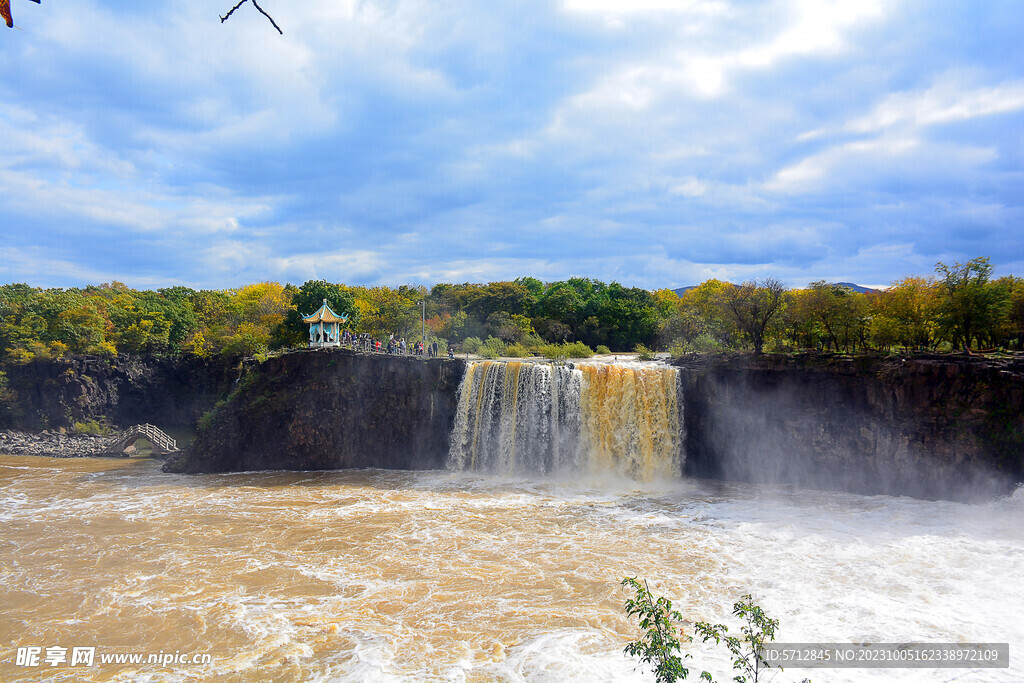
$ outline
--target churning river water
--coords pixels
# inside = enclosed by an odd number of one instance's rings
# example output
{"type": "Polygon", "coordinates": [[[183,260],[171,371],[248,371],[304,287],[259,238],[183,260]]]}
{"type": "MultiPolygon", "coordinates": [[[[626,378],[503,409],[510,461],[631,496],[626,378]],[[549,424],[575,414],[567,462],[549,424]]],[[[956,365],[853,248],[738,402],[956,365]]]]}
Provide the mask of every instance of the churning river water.
{"type": "MultiPolygon", "coordinates": [[[[1009,641],[1011,669],[851,669],[785,670],[774,681],[890,681],[1021,681],[1024,675],[1024,491],[979,505],[681,480],[658,484],[583,476],[566,479],[459,472],[354,471],[204,475],[163,475],[157,461],[0,457],[0,681],[649,681],[654,679],[621,651],[637,631],[624,615],[622,576],[647,577],[653,592],[671,597],[687,619],[735,623],[729,613],[733,602],[747,592],[781,623],[778,641],[1009,641]],[[101,663],[101,659],[138,654],[199,659],[163,664],[101,663]],[[73,648],[95,648],[93,664],[71,664],[73,648]],[[37,666],[17,661],[31,647],[41,648],[37,666]],[[66,663],[53,648],[66,648],[66,663]]],[[[690,645],[691,667],[729,681],[727,658],[716,647],[690,645]]]]}

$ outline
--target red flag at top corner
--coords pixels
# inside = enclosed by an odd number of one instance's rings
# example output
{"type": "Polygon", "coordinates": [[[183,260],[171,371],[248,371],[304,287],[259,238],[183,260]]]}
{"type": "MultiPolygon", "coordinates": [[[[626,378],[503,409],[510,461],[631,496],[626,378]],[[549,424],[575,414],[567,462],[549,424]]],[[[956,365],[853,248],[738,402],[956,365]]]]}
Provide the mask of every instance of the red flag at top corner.
{"type": "Polygon", "coordinates": [[[0,0],[0,16],[2,16],[6,22],[6,24],[9,28],[13,28],[13,20],[10,8],[10,0],[0,0]]]}

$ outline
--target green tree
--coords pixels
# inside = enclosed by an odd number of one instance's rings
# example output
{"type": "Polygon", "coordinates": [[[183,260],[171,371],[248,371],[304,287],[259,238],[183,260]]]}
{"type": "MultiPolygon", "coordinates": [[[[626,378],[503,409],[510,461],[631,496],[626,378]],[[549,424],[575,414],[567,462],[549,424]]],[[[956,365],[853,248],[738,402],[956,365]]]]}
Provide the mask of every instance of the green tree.
{"type": "Polygon", "coordinates": [[[806,348],[814,347],[822,341],[821,329],[812,312],[811,301],[812,291],[808,289],[794,290],[787,293],[787,303],[782,318],[785,334],[794,346],[806,348]]]}
{"type": "Polygon", "coordinates": [[[10,284],[0,287],[0,343],[5,355],[10,355],[15,349],[24,349],[30,341],[39,341],[46,332],[46,322],[40,313],[39,298],[41,291],[26,284],[10,284]]]}
{"type": "Polygon", "coordinates": [[[457,342],[461,341],[469,337],[479,337],[485,335],[483,328],[476,319],[472,319],[463,311],[458,311],[452,315],[445,313],[439,319],[439,325],[434,328],[436,334],[441,338],[457,342]]]}
{"type": "MultiPolygon", "coordinates": [[[[643,663],[653,665],[657,683],[668,683],[687,678],[689,671],[683,664],[683,660],[689,658],[689,655],[680,655],[680,637],[673,622],[680,622],[684,619],[679,612],[673,609],[672,603],[669,599],[662,597],[654,598],[645,581],[642,585],[636,578],[627,577],[622,580],[621,584],[633,589],[635,596],[626,600],[625,610],[628,617],[636,617],[643,632],[640,639],[629,643],[623,650],[628,654],[639,658],[643,663]]],[[[690,639],[683,634],[684,642],[690,639]]],[[[709,674],[705,680],[710,680],[709,674]]]]}
{"type": "Polygon", "coordinates": [[[627,288],[613,281],[595,301],[596,317],[600,324],[602,334],[580,339],[592,347],[605,343],[614,350],[631,350],[639,344],[654,347],[657,341],[658,315],[655,299],[649,291],[638,288],[627,288]]]}
{"type": "Polygon", "coordinates": [[[529,318],[518,314],[509,314],[503,311],[499,311],[488,316],[486,323],[486,330],[488,334],[508,343],[521,342],[535,333],[529,318]]]}
{"type": "Polygon", "coordinates": [[[152,292],[140,293],[116,282],[108,289],[107,312],[113,326],[112,337],[118,351],[137,354],[146,353],[162,353],[169,350],[169,336],[172,324],[164,314],[162,303],[156,300],[159,296],[152,292]]]}
{"type": "Polygon", "coordinates": [[[468,314],[476,316],[482,320],[486,320],[492,314],[501,312],[511,315],[527,315],[532,306],[533,297],[528,289],[524,285],[517,282],[493,282],[484,286],[480,286],[469,291],[464,307],[468,314]]]}
{"type": "Polygon", "coordinates": [[[803,301],[808,316],[818,324],[819,333],[825,341],[826,350],[831,343],[836,352],[850,350],[851,346],[855,348],[858,343],[862,345],[867,335],[869,322],[867,300],[864,296],[843,285],[818,281],[811,284],[803,301]]]}
{"type": "Polygon", "coordinates": [[[1005,291],[1008,302],[1007,314],[1003,318],[1003,323],[1000,330],[1000,337],[1008,346],[1013,345],[1017,351],[1024,350],[1024,278],[1012,276],[1007,276],[998,280],[995,283],[1005,291]]]}
{"type": "Polygon", "coordinates": [[[231,314],[231,295],[227,292],[216,290],[202,290],[194,293],[191,298],[192,306],[198,324],[195,331],[187,335],[181,346],[184,351],[204,357],[221,350],[235,331],[231,314]]]}
{"type": "Polygon", "coordinates": [[[752,342],[755,354],[761,354],[769,326],[781,314],[785,302],[784,295],[785,289],[781,282],[774,278],[769,277],[761,281],[751,281],[739,286],[732,285],[723,289],[721,296],[721,304],[723,309],[752,342]]]}
{"type": "Polygon", "coordinates": [[[543,294],[545,287],[541,281],[532,277],[522,277],[515,279],[515,283],[525,288],[529,294],[528,305],[531,311],[539,299],[543,294]]]}
{"type": "Polygon", "coordinates": [[[742,638],[728,635],[728,629],[726,625],[703,622],[695,623],[695,631],[706,642],[713,639],[718,644],[724,642],[732,655],[734,670],[742,672],[732,679],[738,683],[758,683],[768,665],[761,656],[764,645],[774,640],[779,621],[775,619],[770,619],[759,606],[753,603],[752,595],[743,596],[733,607],[733,615],[741,619],[743,623],[741,627],[742,638]]]}
{"type": "Polygon", "coordinates": [[[420,311],[416,301],[424,300],[426,293],[407,288],[392,289],[387,287],[376,287],[370,288],[354,287],[349,289],[355,297],[355,306],[358,313],[358,321],[355,328],[359,333],[368,333],[375,338],[396,333],[404,337],[420,336],[420,311]]]}
{"type": "Polygon", "coordinates": [[[158,294],[168,303],[164,310],[165,314],[171,322],[171,328],[168,334],[168,341],[173,349],[180,349],[187,339],[199,329],[200,322],[195,309],[195,298],[197,293],[193,289],[181,286],[157,289],[158,294]]]}
{"type": "Polygon", "coordinates": [[[914,347],[928,348],[932,346],[936,329],[935,317],[936,309],[936,286],[934,281],[928,278],[916,277],[909,277],[892,284],[889,288],[875,296],[871,302],[872,315],[871,326],[871,333],[876,345],[886,347],[894,342],[907,348],[914,347]]]}
{"type": "Polygon", "coordinates": [[[676,315],[662,321],[660,326],[663,344],[667,346],[678,344],[689,346],[699,342],[701,346],[714,346],[731,347],[740,333],[731,316],[727,314],[722,305],[723,292],[732,284],[715,279],[710,279],[698,286],[690,289],[680,296],[676,315]]]}
{"type": "Polygon", "coordinates": [[[290,307],[285,316],[280,337],[283,343],[293,346],[301,346],[308,340],[309,328],[302,318],[312,314],[321,307],[325,299],[332,310],[339,315],[349,314],[348,326],[357,325],[359,316],[352,293],[336,284],[321,280],[308,280],[293,294],[290,307]]]}
{"type": "Polygon", "coordinates": [[[105,344],[108,327],[110,323],[96,302],[81,297],[81,302],[74,306],[60,312],[57,317],[57,327],[62,341],[67,344],[71,352],[80,354],[91,353],[109,353],[113,348],[105,344]]]}
{"type": "MultiPolygon", "coordinates": [[[[666,598],[652,595],[645,580],[642,585],[637,579],[626,577],[620,584],[633,589],[635,596],[626,600],[625,608],[628,617],[637,617],[642,631],[641,638],[626,645],[625,653],[641,658],[641,662],[654,665],[657,683],[668,683],[687,678],[689,671],[683,664],[683,659],[689,659],[690,655],[679,655],[681,642],[690,642],[692,638],[677,632],[675,624],[684,621],[681,613],[673,609],[672,602],[666,598]]],[[[745,595],[733,605],[733,615],[741,619],[741,637],[729,636],[727,625],[702,622],[695,623],[695,631],[705,643],[714,639],[716,644],[724,643],[730,652],[734,672],[739,672],[732,679],[738,683],[760,683],[769,666],[761,655],[765,645],[774,640],[779,621],[768,617],[761,607],[755,604],[750,595],[745,595]]],[[[701,680],[714,683],[712,675],[704,670],[700,675],[701,680]]],[[[806,677],[801,683],[811,683],[806,677]]]]}
{"type": "Polygon", "coordinates": [[[573,339],[579,325],[585,320],[585,300],[578,289],[567,282],[556,282],[549,286],[538,303],[538,310],[543,317],[562,323],[569,329],[569,334],[573,339]]]}
{"type": "Polygon", "coordinates": [[[968,352],[975,340],[990,336],[1007,311],[1008,293],[1003,288],[993,286],[989,281],[992,270],[988,257],[978,257],[967,262],[948,266],[941,262],[936,265],[936,271],[939,276],[939,286],[938,321],[944,335],[956,346],[968,352]]]}

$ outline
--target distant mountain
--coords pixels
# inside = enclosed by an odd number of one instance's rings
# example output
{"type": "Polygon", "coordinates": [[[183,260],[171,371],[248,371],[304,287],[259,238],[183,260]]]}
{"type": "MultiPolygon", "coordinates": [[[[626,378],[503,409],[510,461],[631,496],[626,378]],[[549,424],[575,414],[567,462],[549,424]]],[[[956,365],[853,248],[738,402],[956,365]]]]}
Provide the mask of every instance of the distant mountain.
{"type": "Polygon", "coordinates": [[[838,282],[833,284],[845,287],[859,293],[876,293],[880,290],[870,288],[847,282],[838,282]]]}
{"type": "MultiPolygon", "coordinates": [[[[858,293],[876,293],[881,290],[865,287],[854,283],[844,282],[832,283],[833,284],[846,287],[858,293]]],[[[671,290],[678,295],[676,296],[681,296],[688,291],[697,287],[699,285],[692,285],[678,288],[671,290]]]]}

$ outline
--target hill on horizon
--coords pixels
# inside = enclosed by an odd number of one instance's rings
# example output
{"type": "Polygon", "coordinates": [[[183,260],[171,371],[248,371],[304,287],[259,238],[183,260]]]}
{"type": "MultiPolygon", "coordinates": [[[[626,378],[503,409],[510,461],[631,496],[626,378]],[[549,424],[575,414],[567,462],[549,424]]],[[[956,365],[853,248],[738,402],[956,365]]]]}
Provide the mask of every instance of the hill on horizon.
{"type": "MultiPolygon", "coordinates": [[[[867,287],[848,282],[838,282],[829,284],[833,284],[846,287],[858,293],[875,293],[881,291],[877,289],[867,287]]],[[[678,295],[676,296],[681,296],[686,292],[700,285],[692,285],[673,289],[672,291],[678,295]]]]}

